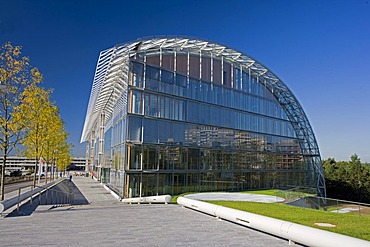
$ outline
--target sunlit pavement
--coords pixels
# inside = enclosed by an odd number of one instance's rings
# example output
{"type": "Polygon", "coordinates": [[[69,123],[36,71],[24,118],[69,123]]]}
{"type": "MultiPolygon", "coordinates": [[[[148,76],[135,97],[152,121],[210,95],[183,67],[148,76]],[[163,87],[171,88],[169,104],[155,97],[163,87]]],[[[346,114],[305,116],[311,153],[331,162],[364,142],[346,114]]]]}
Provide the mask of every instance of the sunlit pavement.
{"type": "Polygon", "coordinates": [[[0,246],[7,246],[131,246],[210,246],[214,247],[221,246],[287,246],[287,241],[225,221],[173,204],[130,205],[120,203],[95,180],[87,177],[73,177],[73,181],[85,197],[89,204],[54,208],[40,206],[32,215],[7,218],[0,218],[0,246]]]}

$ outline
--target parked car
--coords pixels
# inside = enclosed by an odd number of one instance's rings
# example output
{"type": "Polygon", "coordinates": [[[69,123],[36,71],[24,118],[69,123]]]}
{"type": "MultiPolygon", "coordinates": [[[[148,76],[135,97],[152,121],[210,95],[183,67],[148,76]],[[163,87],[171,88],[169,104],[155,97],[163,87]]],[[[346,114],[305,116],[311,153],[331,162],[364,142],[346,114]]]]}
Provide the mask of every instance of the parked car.
{"type": "Polygon", "coordinates": [[[11,171],[10,173],[10,177],[18,177],[22,176],[22,171],[18,170],[14,170],[16,171],[11,171]]]}

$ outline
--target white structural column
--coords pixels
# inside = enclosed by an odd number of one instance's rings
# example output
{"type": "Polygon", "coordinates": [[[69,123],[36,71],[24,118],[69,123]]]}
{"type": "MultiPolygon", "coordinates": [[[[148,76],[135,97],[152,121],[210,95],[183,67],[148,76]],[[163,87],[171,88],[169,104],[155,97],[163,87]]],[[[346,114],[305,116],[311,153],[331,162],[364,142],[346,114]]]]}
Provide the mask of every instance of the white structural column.
{"type": "Polygon", "coordinates": [[[85,157],[86,161],[85,162],[85,172],[89,172],[89,148],[90,150],[89,143],[91,142],[86,142],[86,146],[85,157]]]}
{"type": "Polygon", "coordinates": [[[104,139],[105,121],[105,115],[106,114],[102,113],[100,115],[100,120],[99,137],[98,156],[98,180],[101,180],[101,173],[102,167],[104,163],[104,139]]]}
{"type": "Polygon", "coordinates": [[[90,140],[90,164],[89,171],[92,172],[93,172],[94,162],[94,149],[95,135],[95,131],[93,131],[95,130],[91,131],[90,140]]]}

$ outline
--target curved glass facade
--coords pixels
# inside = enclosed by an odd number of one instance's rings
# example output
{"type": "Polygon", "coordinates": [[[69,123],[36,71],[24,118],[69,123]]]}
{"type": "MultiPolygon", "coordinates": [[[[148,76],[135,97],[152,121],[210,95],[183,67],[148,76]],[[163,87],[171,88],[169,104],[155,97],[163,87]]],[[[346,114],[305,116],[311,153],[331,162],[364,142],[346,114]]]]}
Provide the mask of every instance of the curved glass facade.
{"type": "MultiPolygon", "coordinates": [[[[111,103],[110,111],[106,109],[90,130],[87,155],[93,168],[100,178],[123,197],[134,197],[202,191],[238,191],[256,189],[303,187],[315,188],[321,195],[320,174],[317,169],[317,161],[321,165],[319,153],[310,151],[311,142],[302,138],[301,121],[293,118],[292,110],[282,103],[287,98],[280,98],[281,92],[266,82],[266,77],[262,77],[244,63],[216,53],[212,50],[197,48],[186,49],[182,46],[176,44],[171,47],[154,46],[149,49],[144,48],[142,43],[137,43],[117,58],[122,58],[116,69],[121,72],[113,78],[122,82],[120,88],[112,90],[121,90],[117,95],[112,93],[106,104],[111,103]]],[[[105,82],[111,78],[105,74],[105,82]]]]}

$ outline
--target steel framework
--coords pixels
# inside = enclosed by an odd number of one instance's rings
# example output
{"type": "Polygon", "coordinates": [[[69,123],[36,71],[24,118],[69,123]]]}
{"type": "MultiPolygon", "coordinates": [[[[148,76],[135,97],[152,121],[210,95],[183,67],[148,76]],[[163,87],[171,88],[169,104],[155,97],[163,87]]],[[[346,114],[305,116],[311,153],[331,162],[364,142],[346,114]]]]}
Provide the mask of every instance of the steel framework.
{"type": "Polygon", "coordinates": [[[214,57],[221,57],[225,60],[235,64],[239,64],[243,69],[248,69],[252,75],[258,78],[259,82],[263,84],[276,98],[286,113],[293,127],[300,144],[306,167],[313,167],[315,172],[313,175],[317,183],[317,190],[319,195],[325,197],[326,193],[325,183],[319,149],[311,126],[307,117],[297,99],[285,84],[272,72],[256,60],[236,50],[230,48],[226,46],[195,38],[171,37],[150,37],[118,45],[114,47],[101,52],[98,60],[82,134],[81,138],[81,142],[89,141],[90,132],[95,128],[101,113],[104,112],[106,120],[110,118],[112,114],[114,106],[127,89],[128,79],[129,58],[140,52],[159,51],[168,50],[201,54],[208,54],[214,57]]]}

